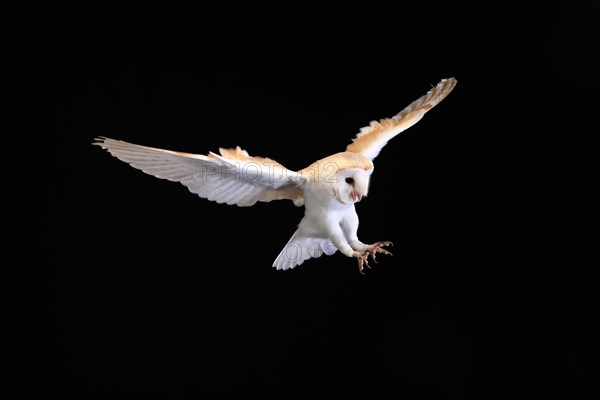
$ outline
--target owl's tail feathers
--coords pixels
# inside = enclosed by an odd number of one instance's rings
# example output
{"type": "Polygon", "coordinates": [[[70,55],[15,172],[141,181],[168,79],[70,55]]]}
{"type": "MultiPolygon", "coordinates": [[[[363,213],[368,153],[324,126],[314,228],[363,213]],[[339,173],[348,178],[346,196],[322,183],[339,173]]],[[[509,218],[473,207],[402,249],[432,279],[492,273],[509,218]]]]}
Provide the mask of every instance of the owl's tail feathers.
{"type": "Polygon", "coordinates": [[[333,243],[328,238],[320,238],[308,237],[298,230],[297,230],[280,253],[274,262],[273,267],[279,270],[284,270],[291,269],[307,260],[311,258],[317,258],[324,254],[331,255],[335,253],[337,249],[333,243]]]}

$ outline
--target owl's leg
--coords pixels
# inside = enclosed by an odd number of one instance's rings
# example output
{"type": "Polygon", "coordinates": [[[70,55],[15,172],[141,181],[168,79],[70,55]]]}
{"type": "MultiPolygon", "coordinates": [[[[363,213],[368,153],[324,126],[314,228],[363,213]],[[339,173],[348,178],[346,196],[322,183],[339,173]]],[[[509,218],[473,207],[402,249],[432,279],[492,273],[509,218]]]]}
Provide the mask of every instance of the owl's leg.
{"type": "Polygon", "coordinates": [[[351,245],[348,242],[341,228],[338,226],[330,231],[328,236],[337,249],[343,254],[349,257],[353,257],[357,258],[359,270],[362,274],[365,265],[368,266],[368,260],[369,252],[365,251],[355,251],[351,245]]]}
{"type": "Polygon", "coordinates": [[[358,258],[359,270],[362,274],[363,272],[364,266],[370,267],[368,263],[369,254],[376,263],[376,254],[379,253],[391,255],[391,253],[381,247],[392,245],[392,243],[388,241],[384,241],[369,245],[363,243],[358,239],[357,234],[359,219],[354,207],[351,207],[341,220],[340,225],[345,238],[357,255],[354,256],[358,258]]]}
{"type": "Polygon", "coordinates": [[[365,252],[369,250],[370,246],[363,243],[359,240],[357,236],[357,232],[359,224],[358,216],[354,207],[351,207],[346,213],[340,222],[340,226],[344,235],[351,247],[355,250],[359,252],[365,252]]]}

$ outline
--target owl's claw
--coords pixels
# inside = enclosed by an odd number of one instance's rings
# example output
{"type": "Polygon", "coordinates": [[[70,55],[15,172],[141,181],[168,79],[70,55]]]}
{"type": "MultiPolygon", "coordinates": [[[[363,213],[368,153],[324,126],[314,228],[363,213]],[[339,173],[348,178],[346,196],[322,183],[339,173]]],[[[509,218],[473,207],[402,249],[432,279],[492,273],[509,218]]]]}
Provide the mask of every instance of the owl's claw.
{"type": "Polygon", "coordinates": [[[369,255],[372,259],[377,264],[376,257],[376,253],[381,253],[387,255],[392,255],[392,253],[382,247],[389,246],[393,246],[393,243],[389,241],[383,241],[374,244],[366,251],[361,253],[357,253],[358,267],[361,274],[364,274],[364,266],[371,268],[368,262],[369,255]]]}
{"type": "Polygon", "coordinates": [[[376,255],[377,253],[381,253],[387,255],[393,255],[392,253],[387,250],[382,248],[382,247],[389,246],[393,246],[393,243],[390,241],[381,241],[383,242],[379,242],[372,245],[371,249],[367,251],[371,256],[373,260],[377,263],[376,259],[376,255]]]}
{"type": "Polygon", "coordinates": [[[369,252],[365,252],[361,253],[357,256],[359,272],[362,274],[364,274],[364,266],[368,266],[366,267],[370,268],[368,261],[369,252]]]}

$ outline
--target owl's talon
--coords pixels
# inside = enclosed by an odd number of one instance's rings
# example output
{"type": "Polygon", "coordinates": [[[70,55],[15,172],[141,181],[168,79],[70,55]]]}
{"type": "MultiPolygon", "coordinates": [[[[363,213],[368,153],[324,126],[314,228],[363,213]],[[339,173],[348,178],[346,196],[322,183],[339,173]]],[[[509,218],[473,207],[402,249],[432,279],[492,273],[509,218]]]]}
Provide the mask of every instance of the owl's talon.
{"type": "Polygon", "coordinates": [[[383,242],[379,242],[372,245],[371,249],[367,251],[371,256],[372,259],[377,263],[376,259],[376,255],[377,253],[381,253],[385,255],[393,255],[392,253],[382,247],[392,245],[393,247],[393,243],[389,241],[381,241],[383,242]]]}
{"type": "Polygon", "coordinates": [[[358,261],[358,266],[360,274],[364,274],[364,268],[365,264],[368,268],[371,268],[368,263],[368,259],[369,253],[367,252],[363,252],[356,256],[358,261]]]}

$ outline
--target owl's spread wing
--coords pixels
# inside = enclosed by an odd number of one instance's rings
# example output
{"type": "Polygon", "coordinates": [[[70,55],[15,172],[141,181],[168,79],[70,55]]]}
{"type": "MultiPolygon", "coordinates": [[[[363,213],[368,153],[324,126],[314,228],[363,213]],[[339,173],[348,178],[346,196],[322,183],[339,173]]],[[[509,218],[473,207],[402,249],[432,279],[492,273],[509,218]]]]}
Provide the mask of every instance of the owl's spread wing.
{"type": "Polygon", "coordinates": [[[360,153],[373,160],[387,143],[391,139],[403,131],[409,128],[419,121],[425,113],[436,105],[441,101],[452,91],[456,84],[456,79],[450,78],[442,80],[426,94],[413,102],[393,117],[371,122],[369,126],[363,127],[354,139],[352,143],[347,146],[347,151],[351,152],[360,153]]]}
{"type": "Polygon", "coordinates": [[[247,152],[239,148],[233,149],[219,149],[220,154],[210,153],[206,155],[185,153],[149,147],[103,137],[99,137],[93,144],[101,147],[117,158],[150,175],[167,180],[179,182],[185,186],[192,192],[203,198],[220,203],[242,206],[253,206],[257,201],[268,202],[273,200],[286,199],[292,200],[298,207],[303,204],[302,186],[306,181],[301,175],[268,158],[249,156],[247,152]]]}

